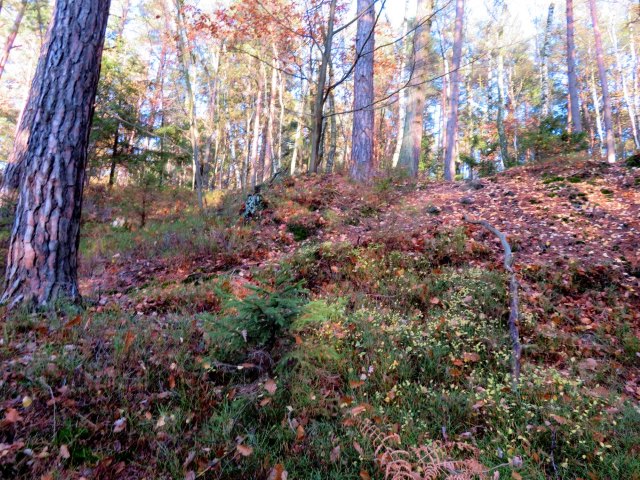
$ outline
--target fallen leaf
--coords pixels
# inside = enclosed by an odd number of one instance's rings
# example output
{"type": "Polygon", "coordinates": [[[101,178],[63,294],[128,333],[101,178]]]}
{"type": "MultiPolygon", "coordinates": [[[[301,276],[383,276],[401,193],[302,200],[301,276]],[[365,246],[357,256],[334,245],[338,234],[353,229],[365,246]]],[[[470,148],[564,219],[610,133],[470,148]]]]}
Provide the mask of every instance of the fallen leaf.
{"type": "Polygon", "coordinates": [[[188,472],[187,472],[185,476],[185,480],[195,480],[196,478],[196,473],[192,470],[188,472]]]}
{"type": "Polygon", "coordinates": [[[564,425],[569,423],[569,420],[561,416],[554,414],[550,414],[550,417],[555,420],[558,424],[560,424],[564,425]]]}
{"type": "Polygon", "coordinates": [[[62,444],[60,448],[60,456],[64,459],[69,459],[70,457],[70,453],[67,445],[62,444]]]}
{"type": "Polygon", "coordinates": [[[124,344],[124,353],[127,353],[130,349],[133,344],[134,341],[136,336],[130,329],[125,335],[124,344]]]}
{"type": "Polygon", "coordinates": [[[13,408],[9,408],[5,413],[5,421],[12,424],[23,420],[23,418],[22,418],[17,410],[13,408]]]}
{"type": "Polygon", "coordinates": [[[283,465],[281,464],[276,464],[270,471],[267,480],[287,480],[288,474],[283,465]]]}
{"type": "Polygon", "coordinates": [[[241,455],[245,457],[246,457],[250,456],[253,452],[253,448],[242,444],[238,444],[236,448],[237,452],[241,455]]]}
{"type": "Polygon", "coordinates": [[[126,418],[120,418],[114,422],[114,426],[113,431],[114,433],[118,433],[124,430],[126,426],[126,418]]]}
{"type": "Polygon", "coordinates": [[[32,405],[33,401],[30,396],[24,396],[22,400],[22,404],[25,409],[30,407],[32,405]]]}
{"type": "Polygon", "coordinates": [[[430,300],[430,302],[432,305],[436,305],[440,303],[440,299],[436,297],[432,297],[430,300]]]}
{"type": "Polygon", "coordinates": [[[371,476],[370,475],[367,471],[361,470],[359,474],[361,480],[371,480],[371,476]]]}
{"type": "Polygon", "coordinates": [[[273,379],[270,378],[265,382],[264,387],[267,392],[272,395],[275,393],[277,389],[277,385],[273,379]]]}
{"type": "Polygon", "coordinates": [[[465,352],[464,354],[463,352],[463,360],[468,363],[471,362],[477,362],[480,360],[480,356],[476,353],[469,353],[465,352]]]}
{"type": "Polygon", "coordinates": [[[337,446],[333,448],[330,454],[330,460],[333,464],[334,463],[340,458],[340,454],[341,450],[340,445],[337,445],[337,446]]]}
{"type": "Polygon", "coordinates": [[[351,415],[356,416],[364,412],[369,408],[369,404],[361,404],[352,408],[350,411],[351,415]]]}
{"type": "Polygon", "coordinates": [[[80,324],[82,319],[80,315],[77,315],[77,316],[70,320],[65,323],[63,328],[65,329],[69,329],[80,324]]]}
{"type": "Polygon", "coordinates": [[[353,444],[354,449],[357,451],[360,456],[364,455],[364,451],[360,444],[356,441],[354,441],[353,444]]]}
{"type": "Polygon", "coordinates": [[[298,425],[296,429],[296,441],[301,441],[304,439],[305,435],[305,431],[303,426],[302,425],[298,425]]]}

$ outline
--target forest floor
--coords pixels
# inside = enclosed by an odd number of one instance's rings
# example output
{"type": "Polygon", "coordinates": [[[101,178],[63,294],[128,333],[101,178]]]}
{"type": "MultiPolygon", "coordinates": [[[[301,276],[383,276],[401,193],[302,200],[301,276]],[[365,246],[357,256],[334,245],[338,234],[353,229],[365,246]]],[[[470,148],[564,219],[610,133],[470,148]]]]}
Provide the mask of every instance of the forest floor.
{"type": "Polygon", "coordinates": [[[411,182],[405,179],[379,179],[370,188],[352,184],[340,175],[285,179],[263,192],[266,207],[255,219],[241,220],[242,196],[210,194],[205,213],[195,211],[191,192],[92,188],[87,194],[81,244],[81,286],[86,306],[60,305],[45,313],[5,312],[0,327],[0,478],[49,479],[356,479],[385,478],[640,479],[640,169],[581,160],[519,168],[472,183],[411,182]],[[519,386],[512,384],[508,286],[499,240],[481,226],[465,222],[465,217],[485,220],[506,234],[515,255],[515,270],[520,286],[520,337],[524,348],[519,386]]]}

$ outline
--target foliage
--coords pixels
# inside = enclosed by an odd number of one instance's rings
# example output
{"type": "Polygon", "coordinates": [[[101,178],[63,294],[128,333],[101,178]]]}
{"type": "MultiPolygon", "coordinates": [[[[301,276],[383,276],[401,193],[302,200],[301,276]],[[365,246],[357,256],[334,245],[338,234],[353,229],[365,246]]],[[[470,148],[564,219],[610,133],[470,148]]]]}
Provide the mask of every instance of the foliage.
{"type": "Polygon", "coordinates": [[[588,146],[586,140],[586,133],[581,133],[577,134],[568,132],[562,120],[558,117],[548,117],[542,119],[538,127],[524,133],[521,140],[522,148],[527,149],[531,149],[536,153],[536,157],[540,159],[548,158],[554,156],[585,150],[588,146]]]}

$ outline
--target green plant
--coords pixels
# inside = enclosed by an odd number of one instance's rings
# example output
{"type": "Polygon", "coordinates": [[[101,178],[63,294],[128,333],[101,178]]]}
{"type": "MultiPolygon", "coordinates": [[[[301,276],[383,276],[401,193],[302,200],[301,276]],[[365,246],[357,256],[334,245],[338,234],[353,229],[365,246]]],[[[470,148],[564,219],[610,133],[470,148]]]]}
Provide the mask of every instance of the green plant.
{"type": "Polygon", "coordinates": [[[226,357],[235,355],[243,351],[244,347],[271,348],[283,330],[287,330],[293,321],[299,314],[303,305],[307,303],[307,290],[303,287],[304,281],[295,281],[288,270],[281,270],[276,273],[271,282],[262,280],[258,285],[247,286],[251,293],[243,298],[238,298],[225,288],[218,288],[217,294],[222,300],[222,316],[212,323],[212,337],[217,353],[226,357]]]}

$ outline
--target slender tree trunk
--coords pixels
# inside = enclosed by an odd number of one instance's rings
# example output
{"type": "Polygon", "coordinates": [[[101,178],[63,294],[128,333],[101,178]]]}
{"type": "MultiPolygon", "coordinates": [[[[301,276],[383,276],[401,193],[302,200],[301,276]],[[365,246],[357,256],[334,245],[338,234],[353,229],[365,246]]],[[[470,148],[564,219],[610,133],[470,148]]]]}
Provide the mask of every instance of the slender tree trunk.
{"type": "Polygon", "coordinates": [[[28,0],[22,0],[19,7],[16,17],[10,31],[1,56],[0,57],[0,78],[2,77],[8,59],[21,25],[25,12],[27,6],[28,0]]]}
{"type": "Polygon", "coordinates": [[[404,121],[404,131],[398,164],[402,168],[406,170],[410,175],[415,177],[418,173],[424,127],[424,111],[428,86],[428,64],[431,22],[431,17],[434,7],[434,0],[418,0],[416,14],[416,22],[413,45],[412,58],[412,75],[409,82],[407,105],[404,121]]]}
{"type": "Polygon", "coordinates": [[[320,156],[323,121],[324,118],[323,113],[325,101],[325,90],[327,74],[331,57],[331,53],[333,38],[335,10],[336,8],[336,0],[331,0],[328,19],[323,52],[319,71],[314,104],[312,129],[311,136],[311,157],[309,165],[309,173],[317,173],[321,160],[320,156]]]}
{"type": "Polygon", "coordinates": [[[369,180],[373,174],[374,120],[374,68],[375,28],[375,3],[371,0],[357,0],[357,12],[359,16],[357,24],[356,43],[356,64],[354,74],[354,110],[351,157],[351,176],[354,180],[362,182],[369,180]]]}
{"type": "Polygon", "coordinates": [[[575,60],[574,17],[573,0],[566,0],[567,34],[567,55],[568,83],[570,110],[570,118],[571,116],[570,127],[572,132],[577,134],[583,132],[580,110],[580,104],[577,85],[577,80],[575,60]]]}
{"type": "MultiPolygon", "coordinates": [[[[624,99],[626,105],[631,127],[635,148],[640,150],[640,143],[636,121],[636,115],[634,102],[632,100],[629,91],[625,74],[625,70],[623,66],[618,44],[618,40],[615,28],[612,24],[610,30],[610,35],[614,49],[615,57],[624,99]]],[[[620,140],[624,143],[623,139],[620,140]]]]}
{"type": "Polygon", "coordinates": [[[257,183],[258,175],[262,173],[258,165],[259,161],[260,120],[261,115],[263,91],[266,90],[266,74],[264,68],[264,64],[261,64],[261,69],[262,73],[260,76],[256,100],[256,104],[254,116],[253,137],[251,147],[251,155],[249,165],[249,169],[251,170],[252,180],[252,185],[254,188],[257,183]]]}
{"type": "Polygon", "coordinates": [[[502,46],[503,38],[503,27],[502,22],[506,13],[506,3],[500,18],[501,23],[498,30],[497,42],[498,46],[496,62],[497,89],[498,93],[497,106],[497,129],[500,149],[500,153],[502,165],[510,165],[511,161],[508,148],[508,142],[505,129],[505,104],[507,95],[505,86],[504,57],[504,50],[502,46]]]}
{"type": "Polygon", "coordinates": [[[452,66],[453,70],[451,73],[451,94],[449,112],[449,116],[447,124],[447,145],[445,151],[445,161],[444,176],[446,181],[453,181],[455,177],[455,162],[454,153],[456,149],[457,136],[458,132],[458,117],[460,86],[459,77],[459,71],[461,63],[463,36],[464,4],[464,0],[456,0],[456,14],[452,66]]]}
{"type": "MultiPolygon", "coordinates": [[[[404,136],[407,105],[407,88],[405,88],[398,93],[399,99],[397,132],[397,139],[395,148],[392,159],[392,169],[398,166],[404,136]]],[[[405,0],[405,10],[403,23],[401,49],[401,60],[399,70],[401,81],[402,86],[407,80],[405,77],[407,66],[407,47],[408,43],[406,38],[408,30],[409,0],[405,0]]],[[[420,22],[420,19],[415,20],[420,22]]]]}
{"type": "Polygon", "coordinates": [[[118,123],[116,127],[112,149],[112,155],[110,168],[109,181],[109,186],[112,187],[115,182],[117,162],[119,141],[119,130],[120,124],[118,123]]]}
{"type": "Polygon", "coordinates": [[[604,61],[604,55],[602,43],[602,38],[598,23],[598,18],[595,0],[589,0],[591,17],[594,33],[596,53],[596,57],[600,79],[603,100],[604,120],[606,132],[607,160],[610,164],[616,162],[615,143],[613,126],[611,102],[609,94],[609,89],[604,61]]]}
{"type": "Polygon", "coordinates": [[[337,149],[337,122],[335,112],[335,98],[334,93],[332,90],[329,95],[328,101],[330,116],[329,120],[330,124],[330,131],[329,150],[327,158],[326,171],[328,174],[332,173],[334,168],[335,160],[337,149]]]}
{"type": "Polygon", "coordinates": [[[16,138],[24,140],[15,143],[13,156],[24,158],[24,166],[20,181],[18,201],[10,242],[5,287],[1,301],[12,306],[21,303],[43,305],[62,297],[75,301],[80,298],[77,281],[77,260],[82,200],[89,136],[110,4],[110,0],[57,0],[49,35],[42,52],[27,104],[35,110],[30,122],[19,126],[16,138]]]}
{"type": "Polygon", "coordinates": [[[549,69],[549,64],[551,32],[555,7],[554,3],[550,2],[548,9],[548,13],[545,30],[544,39],[541,52],[541,109],[542,117],[545,118],[549,116],[551,112],[551,103],[549,69]]]}
{"type": "Polygon", "coordinates": [[[605,152],[605,147],[604,130],[603,130],[601,114],[599,97],[597,93],[596,84],[594,74],[592,71],[591,78],[591,85],[592,101],[593,101],[596,119],[596,126],[601,154],[601,155],[605,152]]]}
{"type": "Polygon", "coordinates": [[[184,24],[183,13],[183,0],[175,0],[175,4],[177,12],[177,25],[178,29],[177,36],[178,51],[181,58],[182,73],[186,88],[187,100],[187,109],[189,117],[190,127],[190,138],[192,149],[192,188],[196,191],[198,208],[203,209],[203,204],[202,165],[201,164],[199,147],[200,139],[200,134],[197,121],[197,104],[193,87],[193,81],[196,79],[192,72],[194,65],[194,54],[188,47],[188,40],[184,24]]]}
{"type": "MultiPolygon", "coordinates": [[[[266,128],[265,161],[265,165],[263,181],[270,179],[274,172],[275,159],[274,152],[274,135],[276,107],[276,98],[278,94],[277,73],[276,69],[272,67],[271,87],[269,99],[268,114],[266,128]]],[[[277,58],[277,53],[274,45],[274,58],[277,58]]]]}

